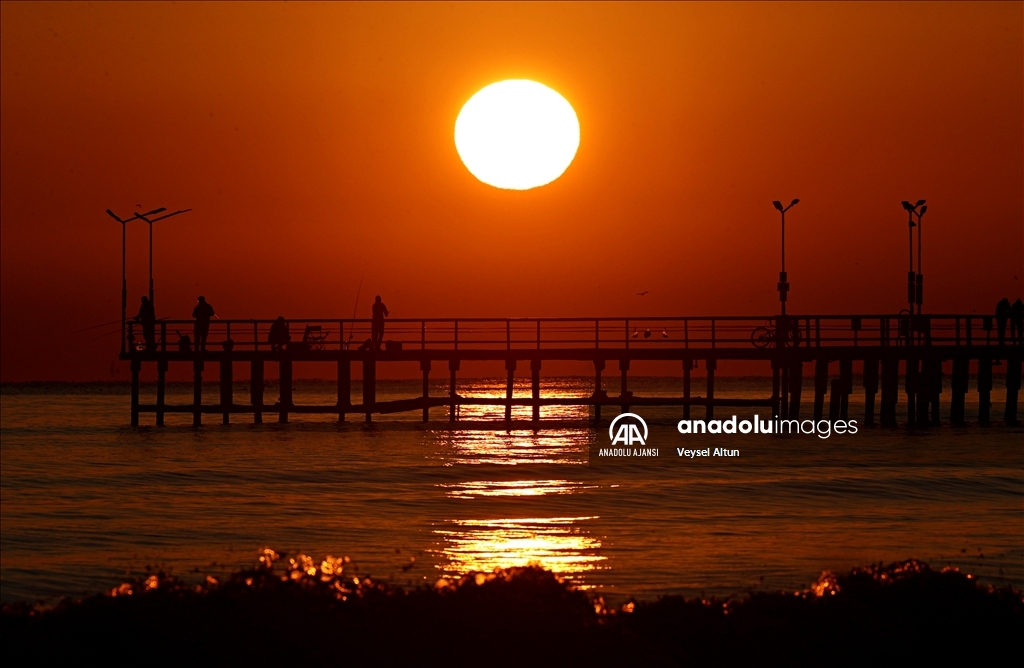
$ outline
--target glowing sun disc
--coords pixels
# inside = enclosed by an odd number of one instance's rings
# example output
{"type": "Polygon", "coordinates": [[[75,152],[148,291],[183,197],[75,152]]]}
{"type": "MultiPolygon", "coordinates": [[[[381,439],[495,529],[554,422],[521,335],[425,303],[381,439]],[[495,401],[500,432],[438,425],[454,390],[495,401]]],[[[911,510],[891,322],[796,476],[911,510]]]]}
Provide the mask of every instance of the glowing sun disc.
{"type": "Polygon", "coordinates": [[[503,189],[526,190],[547,184],[561,176],[574,159],[579,145],[580,135],[579,121],[571,105],[559,93],[544,85],[530,80],[506,80],[486,86],[467,101],[460,112],[455,124],[455,142],[460,158],[471,173],[482,182],[503,189]]]}

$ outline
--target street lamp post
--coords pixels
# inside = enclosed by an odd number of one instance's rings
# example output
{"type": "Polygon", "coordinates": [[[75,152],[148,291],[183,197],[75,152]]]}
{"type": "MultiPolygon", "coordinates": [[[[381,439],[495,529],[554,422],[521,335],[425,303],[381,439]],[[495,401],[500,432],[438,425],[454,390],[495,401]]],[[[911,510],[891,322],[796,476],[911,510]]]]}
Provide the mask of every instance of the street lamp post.
{"type": "Polygon", "coordinates": [[[917,217],[918,243],[918,269],[916,279],[916,288],[915,293],[918,315],[921,315],[923,311],[923,294],[922,233],[923,230],[922,219],[928,208],[925,204],[915,213],[917,217]]]}
{"type": "Polygon", "coordinates": [[[778,201],[773,201],[773,205],[781,214],[781,269],[779,277],[778,288],[781,305],[781,312],[782,316],[786,316],[786,304],[789,287],[785,265],[785,213],[800,201],[799,199],[793,199],[789,205],[785,207],[778,201]]]}
{"type": "Polygon", "coordinates": [[[913,204],[908,201],[902,201],[902,206],[908,213],[908,242],[909,260],[908,283],[908,300],[909,312],[913,315],[915,302],[918,306],[918,314],[922,313],[920,309],[923,295],[923,276],[920,272],[921,252],[920,220],[927,208],[925,204],[926,200],[922,199],[913,204]],[[914,272],[913,253],[913,228],[918,226],[918,271],[914,272]],[[919,217],[916,225],[914,219],[915,214],[919,217]],[[918,207],[923,207],[919,213],[918,207]]]}
{"type": "MultiPolygon", "coordinates": [[[[106,211],[107,214],[122,225],[122,280],[121,303],[121,352],[126,353],[126,345],[125,326],[127,318],[127,293],[126,270],[126,224],[135,218],[142,217],[138,214],[128,219],[123,219],[119,217],[108,208],[106,211]]],[[[165,210],[163,207],[141,215],[146,217],[165,210]]]]}
{"type": "Polygon", "coordinates": [[[151,303],[155,304],[154,299],[153,258],[153,223],[184,213],[191,211],[191,209],[180,210],[152,219],[147,217],[167,210],[164,208],[160,208],[153,211],[142,214],[135,214],[135,218],[142,220],[148,224],[149,228],[149,298],[151,303]]]}

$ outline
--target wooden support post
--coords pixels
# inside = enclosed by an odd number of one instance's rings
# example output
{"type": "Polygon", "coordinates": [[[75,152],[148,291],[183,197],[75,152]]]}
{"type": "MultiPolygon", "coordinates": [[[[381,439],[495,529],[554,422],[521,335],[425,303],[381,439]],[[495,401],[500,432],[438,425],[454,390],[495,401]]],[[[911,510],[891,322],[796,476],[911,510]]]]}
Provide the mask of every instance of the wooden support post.
{"type": "Polygon", "coordinates": [[[898,399],[899,373],[899,359],[892,357],[886,357],[881,362],[881,408],[880,417],[882,426],[893,427],[897,425],[896,412],[898,399]]]}
{"type": "Polygon", "coordinates": [[[853,365],[852,358],[848,357],[840,360],[840,384],[841,388],[840,405],[840,413],[839,418],[845,420],[849,418],[849,396],[853,390],[853,365]]]}
{"type": "Polygon", "coordinates": [[[928,402],[930,406],[931,418],[931,424],[938,427],[941,423],[940,410],[940,405],[943,381],[942,360],[937,357],[927,360],[930,367],[929,378],[929,395],[928,402]]]}
{"type": "Polygon", "coordinates": [[[166,397],[166,372],[168,368],[168,361],[162,360],[157,363],[158,371],[156,397],[156,426],[164,426],[164,421],[166,397]]]}
{"type": "Polygon", "coordinates": [[[531,362],[531,377],[533,405],[532,420],[536,422],[540,420],[540,381],[541,359],[533,359],[531,362]]]}
{"type": "Polygon", "coordinates": [[[706,416],[706,420],[713,420],[714,412],[714,408],[713,404],[714,396],[714,373],[717,367],[717,359],[709,357],[706,361],[707,377],[706,416]]]}
{"type": "Polygon", "coordinates": [[[799,419],[802,390],[802,373],[803,363],[799,360],[795,360],[790,364],[789,383],[790,404],[789,405],[789,419],[799,419]]]}
{"type": "Polygon", "coordinates": [[[623,403],[620,405],[621,413],[629,412],[630,407],[627,402],[632,395],[628,388],[628,372],[630,368],[630,359],[624,358],[619,360],[620,377],[620,397],[623,403]]]}
{"type": "Polygon", "coordinates": [[[233,365],[227,353],[225,353],[219,363],[220,377],[220,401],[222,412],[222,423],[226,425],[230,423],[230,409],[233,402],[233,365]]]}
{"type": "Polygon", "coordinates": [[[978,386],[979,402],[979,424],[983,426],[989,426],[991,418],[991,392],[993,384],[992,373],[992,358],[986,355],[981,357],[978,361],[978,378],[977,382],[978,386]]]}
{"type": "Polygon", "coordinates": [[[594,406],[594,423],[600,422],[602,405],[596,402],[602,401],[606,396],[603,390],[602,373],[605,367],[605,360],[601,359],[594,359],[595,375],[595,389],[593,397],[595,401],[594,406]]]}
{"type": "Polygon", "coordinates": [[[202,400],[202,376],[204,368],[204,362],[200,358],[193,361],[194,376],[193,387],[194,392],[193,405],[193,427],[201,426],[202,416],[201,418],[202,400]]]}
{"type": "Polygon", "coordinates": [[[429,412],[429,377],[432,367],[431,359],[424,359],[420,361],[420,366],[422,374],[422,397],[424,401],[424,405],[422,411],[422,422],[427,423],[430,417],[429,412]]]}
{"type": "Polygon", "coordinates": [[[460,368],[460,360],[456,359],[449,359],[450,382],[449,395],[450,403],[449,422],[455,422],[458,414],[456,376],[457,372],[460,368]]]}
{"type": "MultiPolygon", "coordinates": [[[[691,396],[691,372],[693,365],[693,360],[685,357],[682,362],[683,368],[683,396],[684,400],[689,400],[691,396]]],[[[689,403],[684,403],[683,410],[683,418],[689,420],[691,409],[689,403]]]]}
{"type": "Polygon", "coordinates": [[[363,360],[362,399],[365,416],[365,422],[372,422],[372,415],[376,401],[376,364],[374,358],[369,355],[363,360]]]}
{"type": "Polygon", "coordinates": [[[918,360],[912,356],[908,356],[905,366],[905,393],[907,397],[907,405],[908,427],[915,427],[917,414],[916,401],[917,386],[919,381],[918,375],[918,360]]]}
{"type": "Polygon", "coordinates": [[[780,376],[779,399],[779,417],[785,419],[789,413],[789,377],[790,371],[787,359],[779,359],[780,368],[779,369],[780,376]]]}
{"type": "Polygon", "coordinates": [[[820,358],[815,361],[815,391],[813,411],[813,417],[815,421],[823,419],[824,397],[828,388],[828,360],[820,358]]]}
{"type": "Polygon", "coordinates": [[[1018,423],[1017,415],[1018,401],[1018,396],[1021,385],[1022,359],[1019,345],[1016,350],[1007,356],[1006,385],[1006,401],[1004,411],[1004,418],[1006,423],[1011,426],[1016,426],[1018,423]]]}
{"type": "Polygon", "coordinates": [[[135,427],[139,425],[139,403],[141,360],[132,360],[130,364],[131,376],[131,426],[135,427]]]}
{"type": "Polygon", "coordinates": [[[955,426],[961,426],[965,424],[965,406],[969,380],[969,358],[964,355],[957,355],[953,360],[951,384],[952,394],[950,412],[950,421],[955,426]]]}
{"type": "Polygon", "coordinates": [[[512,417],[512,402],[514,394],[514,377],[518,362],[514,359],[507,359],[505,362],[505,368],[507,373],[506,384],[506,394],[505,417],[505,421],[511,421],[512,417]]]}
{"type": "Polygon", "coordinates": [[[829,419],[833,421],[840,419],[843,390],[841,379],[832,379],[830,386],[829,419]]]}
{"type": "Polygon", "coordinates": [[[292,394],[292,359],[282,357],[279,363],[279,382],[280,386],[279,407],[279,423],[288,423],[288,410],[292,405],[293,401],[292,394]]]}
{"type": "Polygon", "coordinates": [[[777,418],[781,417],[780,408],[781,410],[780,387],[780,360],[776,357],[771,360],[772,376],[772,393],[771,397],[772,405],[772,417],[777,418]]]}
{"type": "Polygon", "coordinates": [[[254,359],[251,361],[250,376],[250,402],[253,408],[253,418],[254,424],[261,424],[264,401],[265,371],[264,361],[261,359],[254,359]]]}
{"type": "Polygon", "coordinates": [[[863,365],[862,381],[865,392],[865,411],[864,420],[866,426],[875,426],[875,400],[879,387],[879,363],[877,359],[870,357],[864,360],[863,365]]]}
{"type": "Polygon", "coordinates": [[[346,357],[337,360],[337,392],[338,422],[346,422],[346,414],[351,406],[351,361],[346,357]]]}
{"type": "Polygon", "coordinates": [[[929,415],[929,405],[932,394],[933,380],[932,381],[933,368],[930,358],[922,358],[918,372],[916,397],[917,399],[916,424],[920,427],[924,427],[928,426],[930,422],[929,415]]]}

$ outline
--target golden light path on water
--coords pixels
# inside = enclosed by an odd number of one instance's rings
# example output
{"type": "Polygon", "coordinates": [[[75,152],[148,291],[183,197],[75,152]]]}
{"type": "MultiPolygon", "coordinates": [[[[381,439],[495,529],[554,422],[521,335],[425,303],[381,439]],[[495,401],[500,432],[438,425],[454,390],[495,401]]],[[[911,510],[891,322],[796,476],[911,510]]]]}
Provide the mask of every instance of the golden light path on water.
{"type": "MultiPolygon", "coordinates": [[[[491,572],[497,569],[537,565],[550,570],[581,587],[588,587],[581,579],[582,575],[598,568],[607,558],[600,554],[601,540],[588,531],[586,524],[599,516],[538,516],[531,514],[523,517],[508,516],[493,518],[468,517],[448,519],[434,527],[433,533],[438,540],[432,551],[438,559],[436,567],[444,576],[456,579],[473,572],[491,572]]],[[[504,432],[460,432],[447,439],[443,448],[448,465],[490,465],[517,466],[560,464],[585,465],[589,437],[579,430],[555,429],[541,433],[524,430],[504,432]]],[[[565,479],[524,479],[507,480],[476,480],[437,484],[449,499],[478,502],[501,499],[504,504],[521,500],[523,505],[540,498],[578,494],[596,486],[565,479]]],[[[578,407],[556,407],[561,417],[579,419],[578,407]]],[[[490,417],[491,407],[485,407],[473,417],[490,417]]],[[[522,507],[528,513],[537,506],[522,507]]]]}

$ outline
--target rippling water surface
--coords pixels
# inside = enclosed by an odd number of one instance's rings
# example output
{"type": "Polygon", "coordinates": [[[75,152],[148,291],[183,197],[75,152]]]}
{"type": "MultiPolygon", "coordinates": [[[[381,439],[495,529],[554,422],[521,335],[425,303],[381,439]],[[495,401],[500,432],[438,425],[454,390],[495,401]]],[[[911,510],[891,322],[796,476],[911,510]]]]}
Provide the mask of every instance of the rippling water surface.
{"type": "MultiPolygon", "coordinates": [[[[351,557],[362,574],[413,584],[493,568],[538,563],[608,595],[731,594],[754,588],[797,588],[815,579],[821,571],[913,557],[938,565],[955,564],[995,583],[1024,584],[1024,440],[1020,429],[861,430],[857,435],[822,439],[812,436],[680,436],[674,429],[681,409],[636,409],[652,426],[647,445],[661,449],[660,460],[623,459],[588,465],[590,447],[608,443],[607,429],[569,424],[587,417],[587,408],[544,407],[544,429],[501,428],[502,407],[462,408],[461,420],[493,420],[491,429],[450,428],[445,409],[434,409],[435,423],[418,424],[419,413],[391,416],[369,425],[362,422],[337,423],[331,416],[295,416],[291,424],[212,424],[193,430],[190,415],[169,415],[167,428],[127,428],[128,395],[99,386],[73,392],[57,387],[31,393],[7,391],[2,395],[0,482],[0,598],[5,601],[79,595],[109,588],[148,566],[168,568],[181,575],[214,573],[253,563],[257,548],[351,557]],[[740,458],[679,459],[675,447],[738,447],[740,458]]],[[[544,381],[543,396],[589,395],[591,380],[570,378],[544,381]]],[[[765,396],[765,380],[718,379],[719,395],[765,396]]],[[[333,384],[310,382],[298,386],[295,401],[334,404],[333,384]]],[[[638,395],[678,393],[678,380],[630,379],[638,395]]],[[[505,381],[468,380],[458,388],[463,395],[501,396],[505,381]]],[[[420,382],[380,382],[379,400],[416,396],[420,382]]],[[[175,385],[168,402],[189,403],[192,388],[175,385]]],[[[516,408],[515,419],[528,419],[530,408],[516,408]]]]}

